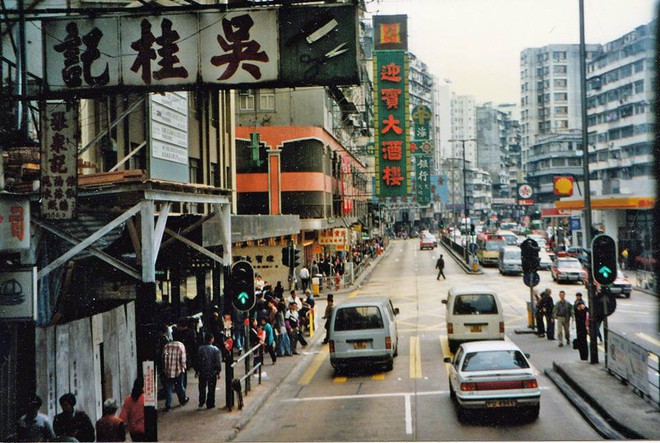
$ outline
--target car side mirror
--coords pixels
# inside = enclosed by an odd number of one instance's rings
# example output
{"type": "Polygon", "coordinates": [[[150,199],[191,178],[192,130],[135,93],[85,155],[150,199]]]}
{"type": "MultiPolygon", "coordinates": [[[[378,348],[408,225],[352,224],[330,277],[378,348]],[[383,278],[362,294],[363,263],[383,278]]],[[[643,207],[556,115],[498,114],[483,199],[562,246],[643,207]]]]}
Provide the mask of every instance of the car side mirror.
{"type": "Polygon", "coordinates": [[[394,315],[399,315],[400,311],[399,308],[394,308],[394,315]]]}
{"type": "Polygon", "coordinates": [[[525,357],[527,358],[531,358],[531,355],[528,353],[524,353],[525,357]]]}
{"type": "Polygon", "coordinates": [[[450,357],[444,357],[443,360],[444,363],[448,363],[451,364],[452,362],[452,358],[450,357]]]}
{"type": "Polygon", "coordinates": [[[447,299],[443,299],[442,301],[441,299],[442,304],[445,304],[446,306],[447,302],[447,299]]]}

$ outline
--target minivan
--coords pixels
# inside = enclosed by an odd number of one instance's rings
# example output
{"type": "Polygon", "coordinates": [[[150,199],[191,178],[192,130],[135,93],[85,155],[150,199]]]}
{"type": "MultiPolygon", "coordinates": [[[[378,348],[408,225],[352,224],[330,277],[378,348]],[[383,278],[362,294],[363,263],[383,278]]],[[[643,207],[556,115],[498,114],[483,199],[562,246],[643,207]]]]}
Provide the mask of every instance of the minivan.
{"type": "Polygon", "coordinates": [[[505,246],[500,249],[499,253],[498,266],[500,274],[518,274],[522,273],[521,249],[517,246],[505,246]]]}
{"type": "Polygon", "coordinates": [[[339,370],[354,364],[372,363],[385,366],[386,371],[392,370],[394,358],[398,353],[398,332],[395,317],[399,312],[399,308],[394,308],[390,299],[386,297],[365,297],[354,298],[333,308],[330,319],[329,328],[330,363],[334,369],[339,370]]]}
{"type": "Polygon", "coordinates": [[[481,340],[503,340],[505,331],[503,312],[498,295],[490,289],[477,286],[465,286],[461,287],[454,287],[449,290],[447,299],[441,300],[447,307],[446,319],[449,350],[454,353],[460,343],[481,340]]]}

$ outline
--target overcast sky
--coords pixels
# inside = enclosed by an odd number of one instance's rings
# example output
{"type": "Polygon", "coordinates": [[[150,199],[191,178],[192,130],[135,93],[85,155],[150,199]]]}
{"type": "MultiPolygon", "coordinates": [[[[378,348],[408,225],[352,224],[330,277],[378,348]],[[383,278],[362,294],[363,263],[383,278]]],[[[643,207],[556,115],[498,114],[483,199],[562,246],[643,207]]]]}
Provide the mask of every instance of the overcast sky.
{"type": "MultiPolygon", "coordinates": [[[[460,95],[474,95],[478,102],[520,102],[519,56],[522,49],[562,43],[579,43],[579,0],[365,0],[368,12],[380,14],[408,14],[409,49],[429,66],[431,72],[442,80],[446,78],[452,81],[454,91],[460,95]]],[[[657,17],[658,0],[584,0],[586,43],[606,43],[657,17]]]]}

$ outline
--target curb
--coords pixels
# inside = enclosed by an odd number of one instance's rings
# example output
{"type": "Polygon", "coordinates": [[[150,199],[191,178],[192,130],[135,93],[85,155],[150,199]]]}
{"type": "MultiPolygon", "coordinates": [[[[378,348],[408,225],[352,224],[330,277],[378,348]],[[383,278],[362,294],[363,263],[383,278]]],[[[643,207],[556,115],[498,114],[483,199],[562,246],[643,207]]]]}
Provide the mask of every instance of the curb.
{"type": "MultiPolygon", "coordinates": [[[[618,439],[647,439],[645,437],[621,423],[609,414],[598,402],[598,401],[571,379],[561,367],[557,363],[553,362],[553,370],[546,369],[546,373],[573,403],[575,398],[579,398],[592,411],[598,416],[600,420],[592,421],[592,416],[585,416],[600,434],[604,424],[619,436],[618,439]],[[561,378],[561,380],[572,393],[570,396],[561,385],[557,383],[557,378],[561,378]],[[550,373],[556,374],[555,378],[551,377],[550,373]]],[[[601,434],[608,438],[605,434],[601,434]]]]}
{"type": "Polygon", "coordinates": [[[439,242],[439,246],[441,245],[443,248],[454,260],[464,271],[467,275],[483,275],[483,271],[480,270],[475,272],[465,263],[463,257],[456,254],[456,253],[453,249],[449,247],[443,242],[439,242]]]}

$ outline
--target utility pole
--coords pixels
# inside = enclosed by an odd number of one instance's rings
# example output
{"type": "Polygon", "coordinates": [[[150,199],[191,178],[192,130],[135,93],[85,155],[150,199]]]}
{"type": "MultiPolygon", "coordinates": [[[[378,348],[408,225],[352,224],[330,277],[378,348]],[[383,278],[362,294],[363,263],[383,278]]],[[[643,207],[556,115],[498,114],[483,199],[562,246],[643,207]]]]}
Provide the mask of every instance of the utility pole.
{"type": "Polygon", "coordinates": [[[465,241],[464,250],[464,257],[467,264],[469,264],[468,241],[468,217],[469,211],[467,203],[467,172],[466,163],[465,146],[465,142],[470,141],[476,141],[476,139],[450,139],[449,142],[460,142],[462,146],[463,174],[463,186],[464,208],[465,241]]]}
{"type": "MultiPolygon", "coordinates": [[[[584,0],[579,0],[580,43],[580,79],[582,130],[582,135],[584,190],[585,246],[590,247],[592,239],[592,225],[590,192],[588,140],[587,100],[586,99],[586,57],[585,36],[584,13],[584,0]]],[[[597,321],[590,321],[589,327],[590,337],[590,362],[596,365],[599,361],[598,357],[597,338],[597,321]]],[[[595,298],[592,275],[587,275],[588,282],[587,286],[589,307],[593,313],[595,298]]],[[[605,330],[603,335],[607,337],[605,330]]]]}

